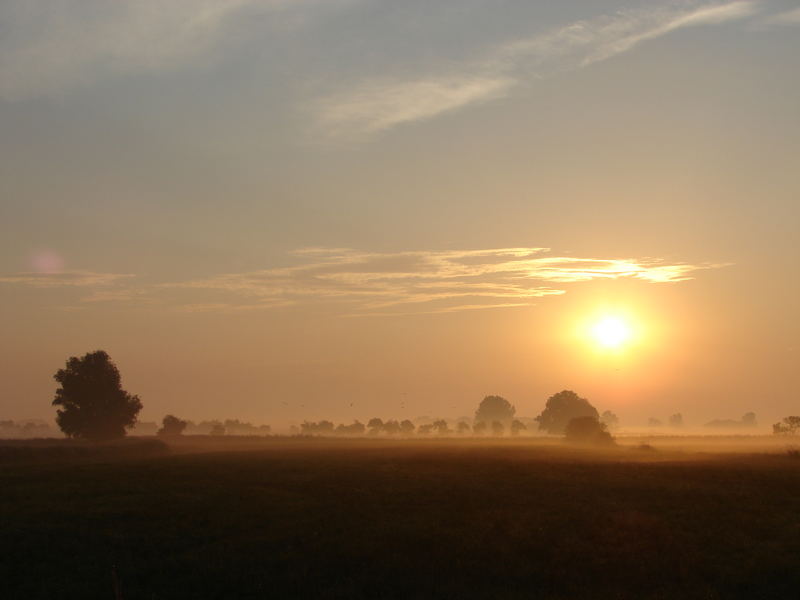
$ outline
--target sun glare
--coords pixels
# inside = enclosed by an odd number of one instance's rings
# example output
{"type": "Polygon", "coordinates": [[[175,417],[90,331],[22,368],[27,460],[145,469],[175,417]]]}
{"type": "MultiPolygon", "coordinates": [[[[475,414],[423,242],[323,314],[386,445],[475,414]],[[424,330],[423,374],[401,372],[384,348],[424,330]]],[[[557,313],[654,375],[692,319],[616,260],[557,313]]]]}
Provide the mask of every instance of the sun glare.
{"type": "Polygon", "coordinates": [[[624,346],[632,337],[632,331],[630,326],[624,319],[614,316],[607,316],[595,323],[591,329],[592,336],[598,345],[607,349],[618,349],[624,346]]]}

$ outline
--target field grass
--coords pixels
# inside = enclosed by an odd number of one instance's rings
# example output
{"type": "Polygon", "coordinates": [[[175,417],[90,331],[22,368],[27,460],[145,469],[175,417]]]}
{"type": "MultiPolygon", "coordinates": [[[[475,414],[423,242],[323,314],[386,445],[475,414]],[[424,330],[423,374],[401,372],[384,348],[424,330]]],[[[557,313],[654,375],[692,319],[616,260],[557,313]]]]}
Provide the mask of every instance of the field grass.
{"type": "Polygon", "coordinates": [[[0,452],[0,595],[4,598],[115,598],[135,599],[276,598],[800,598],[800,461],[787,453],[721,453],[675,448],[640,450],[627,447],[600,453],[566,448],[554,442],[276,440],[238,445],[230,441],[207,446],[188,439],[169,448],[145,446],[145,455],[101,448],[70,453],[0,452]]]}

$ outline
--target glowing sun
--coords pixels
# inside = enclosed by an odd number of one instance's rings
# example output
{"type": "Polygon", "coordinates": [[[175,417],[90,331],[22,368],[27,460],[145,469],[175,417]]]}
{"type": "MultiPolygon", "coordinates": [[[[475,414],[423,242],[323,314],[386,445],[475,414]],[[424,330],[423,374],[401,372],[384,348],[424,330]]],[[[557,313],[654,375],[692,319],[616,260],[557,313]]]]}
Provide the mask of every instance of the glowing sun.
{"type": "Polygon", "coordinates": [[[624,319],[614,316],[606,316],[594,324],[591,329],[591,334],[596,343],[600,346],[607,349],[618,349],[625,345],[632,338],[632,330],[629,324],[624,319]]]}

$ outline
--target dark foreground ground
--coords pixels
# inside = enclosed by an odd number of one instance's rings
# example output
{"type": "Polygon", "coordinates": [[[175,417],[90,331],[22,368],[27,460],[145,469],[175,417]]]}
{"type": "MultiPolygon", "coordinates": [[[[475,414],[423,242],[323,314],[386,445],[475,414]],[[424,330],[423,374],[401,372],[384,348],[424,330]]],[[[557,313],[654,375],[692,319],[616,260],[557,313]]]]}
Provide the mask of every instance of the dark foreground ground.
{"type": "Polygon", "coordinates": [[[800,598],[800,460],[787,454],[722,454],[624,448],[600,454],[539,443],[323,441],[273,441],[240,451],[202,452],[185,444],[166,450],[154,444],[137,451],[0,452],[0,597],[9,599],[64,598],[186,599],[233,598],[800,598]]]}

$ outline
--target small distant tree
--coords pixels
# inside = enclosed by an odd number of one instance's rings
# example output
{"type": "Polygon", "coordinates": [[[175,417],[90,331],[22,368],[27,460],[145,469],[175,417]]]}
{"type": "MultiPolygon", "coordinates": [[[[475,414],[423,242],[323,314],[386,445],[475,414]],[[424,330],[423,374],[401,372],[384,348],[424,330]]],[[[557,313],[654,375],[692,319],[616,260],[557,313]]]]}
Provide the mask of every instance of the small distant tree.
{"type": "Polygon", "coordinates": [[[651,427],[662,427],[663,425],[662,421],[656,418],[652,417],[648,419],[648,426],[651,427]]]}
{"type": "Polygon", "coordinates": [[[519,420],[518,419],[514,419],[511,424],[510,430],[512,435],[515,436],[519,435],[520,432],[528,430],[527,429],[526,425],[519,420]]]}
{"type": "Polygon", "coordinates": [[[488,429],[487,423],[483,421],[478,421],[473,426],[473,433],[476,435],[485,435],[488,429]]]}
{"type": "Polygon", "coordinates": [[[162,427],[158,430],[157,435],[162,436],[176,436],[181,435],[188,425],[188,422],[180,419],[172,415],[166,415],[162,421],[162,427]]]}
{"type": "Polygon", "coordinates": [[[564,390],[548,398],[544,411],[536,418],[540,429],[552,434],[563,434],[567,425],[572,419],[580,417],[591,417],[598,421],[599,415],[595,407],[590,404],[588,400],[577,395],[574,391],[564,390]]]}
{"type": "Polygon", "coordinates": [[[405,418],[400,424],[400,428],[403,435],[409,436],[413,434],[415,430],[415,426],[413,422],[405,418]]]}
{"type": "Polygon", "coordinates": [[[494,421],[505,423],[510,423],[514,417],[516,411],[514,406],[507,400],[500,396],[486,396],[481,402],[475,414],[474,421],[478,423],[482,422],[488,425],[494,421]]]}
{"type": "Polygon", "coordinates": [[[438,419],[431,424],[434,431],[439,435],[446,435],[451,432],[445,419],[438,419]]]}
{"type": "Polygon", "coordinates": [[[371,435],[376,435],[382,431],[383,427],[383,420],[377,417],[369,420],[367,426],[371,435]]]}
{"type": "Polygon", "coordinates": [[[223,436],[226,434],[226,430],[224,426],[221,422],[215,422],[212,426],[209,435],[214,436],[223,436]]]}
{"type": "Polygon", "coordinates": [[[335,433],[342,435],[362,435],[365,431],[365,425],[356,420],[352,424],[348,425],[341,424],[336,427],[335,433]]]}
{"type": "Polygon", "coordinates": [[[263,434],[260,427],[248,422],[243,422],[238,419],[226,419],[223,424],[228,435],[259,435],[263,434]]]}
{"type": "Polygon", "coordinates": [[[322,420],[318,422],[312,422],[304,421],[301,425],[301,430],[303,434],[310,435],[332,435],[335,431],[335,427],[333,422],[325,420],[322,420]]]}
{"type": "Polygon", "coordinates": [[[402,430],[398,421],[394,420],[387,420],[383,425],[383,430],[386,434],[391,435],[395,435],[400,434],[402,430]]]}
{"type": "Polygon", "coordinates": [[[456,430],[458,434],[463,435],[467,434],[470,432],[471,428],[469,424],[463,421],[459,421],[456,426],[456,430]]]}
{"type": "Polygon", "coordinates": [[[749,427],[756,427],[757,425],[756,414],[753,412],[748,412],[743,415],[741,420],[743,425],[749,427]]]}
{"type": "Polygon", "coordinates": [[[69,437],[100,441],[124,437],[126,430],[132,428],[142,407],[139,397],[130,394],[121,387],[121,379],[119,371],[106,352],[99,350],[80,357],[71,357],[67,360],[65,368],[57,371],[54,378],[60,385],[51,404],[58,407],[56,421],[61,430],[69,437]]]}
{"type": "Polygon", "coordinates": [[[423,424],[417,429],[417,433],[420,435],[428,435],[432,432],[433,428],[433,424],[423,424]]]}
{"type": "Polygon", "coordinates": [[[800,432],[800,416],[787,416],[780,422],[773,425],[773,433],[777,435],[794,435],[800,432]]]}
{"type": "Polygon", "coordinates": [[[681,413],[677,413],[669,416],[669,426],[675,428],[679,428],[683,426],[683,418],[681,413]]]}
{"type": "Polygon", "coordinates": [[[619,428],[619,420],[617,415],[609,410],[605,410],[600,417],[600,421],[605,425],[608,430],[613,430],[619,428]]]}
{"type": "Polygon", "coordinates": [[[592,417],[580,417],[570,420],[565,430],[565,439],[570,442],[575,443],[588,444],[604,446],[613,445],[614,441],[610,433],[606,430],[606,426],[597,419],[592,417]]]}
{"type": "Polygon", "coordinates": [[[505,427],[502,422],[498,421],[492,421],[491,426],[492,435],[495,437],[502,437],[505,431],[505,427]]]}

